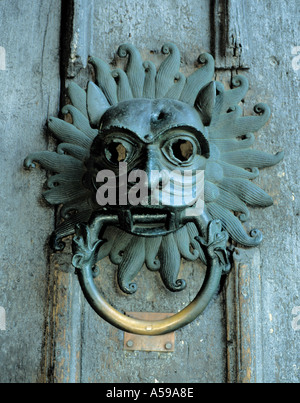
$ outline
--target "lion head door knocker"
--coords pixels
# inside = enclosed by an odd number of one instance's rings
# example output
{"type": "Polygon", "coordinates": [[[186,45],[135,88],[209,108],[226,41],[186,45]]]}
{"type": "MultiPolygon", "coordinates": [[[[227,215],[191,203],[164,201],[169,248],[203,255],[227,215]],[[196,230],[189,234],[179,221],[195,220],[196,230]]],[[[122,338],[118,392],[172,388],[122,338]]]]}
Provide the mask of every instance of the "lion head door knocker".
{"type": "Polygon", "coordinates": [[[61,222],[51,236],[51,245],[54,250],[64,249],[63,237],[73,235],[73,264],[77,270],[82,289],[90,304],[100,316],[115,326],[131,333],[155,335],[171,332],[193,321],[205,308],[218,289],[221,275],[230,271],[230,256],[229,239],[248,247],[260,245],[262,238],[261,231],[254,230],[247,234],[242,223],[248,220],[250,215],[247,205],[264,207],[272,205],[272,198],[251,181],[259,176],[259,169],[277,164],[283,157],[283,153],[272,155],[251,148],[255,140],[254,133],[266,124],[270,116],[270,109],[265,103],[254,106],[255,115],[243,117],[239,104],[248,91],[248,80],[242,76],[236,76],[232,81],[233,89],[226,91],[221,83],[214,81],[214,58],[205,52],[198,60],[203,66],[186,78],[180,71],[180,52],[173,43],[163,45],[162,52],[167,56],[158,71],[152,62],[143,62],[137,49],[128,43],[119,47],[118,56],[122,58],[128,57],[126,71],[119,69],[113,70],[102,60],[93,57],[89,60],[95,69],[96,83],[90,82],[86,92],[74,83],[69,86],[69,94],[72,104],[64,107],[62,113],[72,115],[72,124],[57,118],[49,118],[49,128],[60,142],[56,152],[43,151],[30,154],[24,162],[27,169],[37,162],[53,174],[47,181],[48,190],[42,195],[51,205],[60,205],[61,222]],[[182,311],[166,319],[152,322],[134,319],[119,312],[102,297],[94,282],[97,272],[96,263],[107,256],[118,266],[118,283],[123,292],[130,294],[136,291],[134,279],[144,264],[152,271],[159,271],[164,284],[170,291],[181,291],[187,285],[183,279],[178,279],[181,257],[191,261],[199,258],[207,267],[204,283],[195,299],[182,311]],[[204,171],[204,208],[194,209],[201,198],[195,190],[203,178],[199,173],[204,171]],[[178,197],[178,188],[189,194],[188,201],[178,197]],[[165,189],[170,197],[165,204],[162,199],[165,189]],[[185,182],[183,188],[181,178],[186,178],[185,182]]]}

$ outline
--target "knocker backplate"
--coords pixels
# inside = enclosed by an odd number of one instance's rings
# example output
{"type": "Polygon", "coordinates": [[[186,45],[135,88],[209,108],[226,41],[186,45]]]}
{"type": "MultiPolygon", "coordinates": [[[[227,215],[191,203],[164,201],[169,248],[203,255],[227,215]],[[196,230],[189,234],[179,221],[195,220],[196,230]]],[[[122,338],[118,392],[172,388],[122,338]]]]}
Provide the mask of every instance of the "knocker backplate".
{"type": "MultiPolygon", "coordinates": [[[[124,351],[138,351],[155,352],[170,353],[175,351],[175,332],[170,333],[165,335],[154,336],[140,335],[124,332],[124,351]]],[[[137,312],[127,312],[126,314],[137,319],[152,321],[164,319],[172,316],[174,314],[166,313],[159,313],[137,312]]]]}

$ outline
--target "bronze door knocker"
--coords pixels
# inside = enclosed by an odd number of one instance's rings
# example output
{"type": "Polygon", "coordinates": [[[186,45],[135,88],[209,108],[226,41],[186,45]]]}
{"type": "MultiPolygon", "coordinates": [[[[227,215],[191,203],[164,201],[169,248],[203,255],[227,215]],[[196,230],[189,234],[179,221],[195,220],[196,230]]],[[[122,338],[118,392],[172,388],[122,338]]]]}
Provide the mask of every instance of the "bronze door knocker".
{"type": "Polygon", "coordinates": [[[229,240],[248,247],[260,245],[262,238],[261,232],[253,229],[248,235],[242,224],[251,217],[247,205],[265,207],[272,205],[272,198],[251,181],[259,176],[259,169],[277,164],[284,157],[282,152],[272,155],[251,148],[255,140],[254,133],[266,124],[270,116],[270,108],[264,104],[255,105],[253,116],[243,116],[239,104],[248,92],[248,80],[242,76],[233,77],[231,90],[225,90],[221,83],[214,80],[214,58],[206,52],[199,57],[200,68],[187,78],[180,71],[180,52],[174,44],[166,43],[161,50],[166,56],[158,71],[152,62],[143,62],[140,54],[132,44],[119,46],[118,57],[128,57],[126,71],[119,69],[111,70],[108,64],[91,56],[90,61],[95,70],[96,83],[90,82],[86,92],[72,82],[68,89],[72,104],[64,107],[61,112],[72,116],[72,124],[54,117],[49,119],[48,127],[60,142],[56,152],[45,151],[32,153],[25,159],[25,167],[30,168],[37,162],[53,174],[47,181],[48,190],[42,195],[50,204],[58,206],[61,222],[51,236],[51,245],[54,250],[64,250],[63,237],[73,236],[73,264],[76,269],[83,292],[93,309],[103,318],[116,327],[131,333],[150,335],[166,334],[188,324],[201,314],[218,289],[222,274],[230,271],[232,250],[229,246],[229,240]],[[148,270],[159,271],[162,281],[169,290],[179,292],[186,287],[185,279],[178,279],[181,258],[192,261],[199,259],[207,266],[205,280],[196,298],[182,311],[167,319],[151,322],[134,319],[119,312],[102,297],[93,280],[99,273],[96,264],[107,256],[118,266],[118,283],[121,290],[129,295],[137,291],[134,279],[145,263],[148,270]]]}

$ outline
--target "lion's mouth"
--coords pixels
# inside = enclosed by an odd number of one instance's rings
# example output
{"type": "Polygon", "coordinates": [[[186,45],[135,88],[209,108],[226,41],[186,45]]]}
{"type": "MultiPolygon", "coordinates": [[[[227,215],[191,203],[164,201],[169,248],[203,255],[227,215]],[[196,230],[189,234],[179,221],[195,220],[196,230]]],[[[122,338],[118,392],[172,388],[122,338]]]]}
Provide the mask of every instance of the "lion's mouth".
{"type": "Polygon", "coordinates": [[[186,224],[186,213],[185,215],[186,206],[181,208],[175,208],[163,206],[164,207],[144,207],[132,207],[124,209],[116,208],[104,208],[99,211],[99,215],[102,214],[107,217],[107,226],[111,220],[111,224],[116,226],[128,233],[134,235],[148,237],[163,236],[176,231],[186,224]]]}

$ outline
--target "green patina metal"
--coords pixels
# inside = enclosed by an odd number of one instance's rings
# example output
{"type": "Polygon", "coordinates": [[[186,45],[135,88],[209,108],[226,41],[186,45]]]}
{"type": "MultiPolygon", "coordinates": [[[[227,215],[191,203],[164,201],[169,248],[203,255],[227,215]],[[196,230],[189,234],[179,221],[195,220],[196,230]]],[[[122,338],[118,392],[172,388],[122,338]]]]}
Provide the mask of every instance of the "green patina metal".
{"type": "MultiPolygon", "coordinates": [[[[45,151],[33,153],[26,158],[25,165],[29,169],[36,161],[53,174],[47,181],[48,190],[42,195],[50,204],[60,206],[61,222],[52,235],[51,244],[54,250],[64,249],[63,238],[75,234],[73,241],[73,265],[77,268],[83,290],[94,309],[114,325],[131,332],[144,333],[146,329],[135,322],[128,326],[104,304],[91,281],[96,275],[95,264],[107,256],[118,266],[118,283],[123,292],[130,294],[137,290],[134,279],[145,263],[148,270],[159,271],[166,287],[172,291],[181,291],[187,283],[178,277],[181,258],[191,261],[199,259],[207,266],[207,279],[186,317],[179,315],[153,330],[147,329],[146,334],[165,333],[188,323],[201,313],[217,289],[221,274],[230,270],[228,239],[244,246],[258,246],[263,239],[260,230],[252,230],[249,235],[242,224],[250,219],[248,206],[265,207],[272,205],[272,198],[251,181],[259,176],[259,169],[277,164],[283,157],[283,152],[272,155],[252,149],[255,133],[266,124],[270,117],[270,108],[264,104],[255,105],[253,116],[243,116],[239,104],[248,92],[248,79],[237,75],[232,81],[232,89],[226,91],[221,83],[214,81],[214,60],[211,55],[204,53],[198,59],[203,66],[186,78],[180,71],[180,53],[173,43],[163,45],[162,53],[167,55],[157,72],[153,62],[144,62],[137,49],[128,43],[119,47],[118,57],[128,57],[126,71],[119,69],[111,70],[108,64],[97,58],[89,58],[95,70],[96,83],[89,83],[87,92],[72,82],[69,87],[69,94],[72,104],[64,107],[62,113],[72,115],[72,124],[54,117],[49,119],[48,127],[60,142],[56,152],[45,151]],[[204,193],[205,208],[200,217],[194,217],[187,214],[191,206],[181,205],[154,206],[148,205],[133,206],[129,203],[110,207],[100,207],[96,200],[97,186],[96,174],[105,169],[115,172],[118,179],[118,165],[120,161],[128,163],[128,173],[138,169],[147,173],[178,170],[183,173],[186,169],[205,170],[204,193]],[[189,147],[185,154],[180,147],[185,142],[189,147]]],[[[155,187],[162,186],[163,178],[159,176],[151,179],[155,187]]]]}

